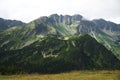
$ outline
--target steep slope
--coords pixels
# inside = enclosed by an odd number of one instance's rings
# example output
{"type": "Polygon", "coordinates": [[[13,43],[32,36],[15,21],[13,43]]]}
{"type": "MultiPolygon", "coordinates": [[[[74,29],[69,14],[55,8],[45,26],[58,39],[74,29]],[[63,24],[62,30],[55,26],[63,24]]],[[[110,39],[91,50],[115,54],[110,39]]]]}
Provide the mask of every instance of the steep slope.
{"type": "Polygon", "coordinates": [[[67,71],[74,70],[85,70],[108,69],[120,69],[120,61],[113,55],[111,51],[108,50],[103,46],[99,43],[93,38],[88,35],[82,35],[80,36],[76,35],[78,36],[69,37],[69,39],[68,40],[58,39],[55,36],[49,37],[44,38],[43,40],[37,41],[32,44],[21,49],[15,50],[5,51],[1,51],[0,54],[0,66],[4,66],[5,70],[0,68],[1,71],[0,72],[4,73],[5,72],[4,70],[8,71],[9,72],[11,68],[11,66],[13,71],[15,70],[13,69],[14,67],[16,71],[22,70],[25,72],[29,73],[33,72],[46,73],[55,73],[67,71]],[[16,68],[17,66],[17,70],[16,68]]]}
{"type": "Polygon", "coordinates": [[[119,39],[120,33],[120,26],[119,25],[112,22],[109,22],[108,20],[108,22],[104,20],[96,20],[94,21],[100,29],[102,33],[98,36],[99,35],[95,36],[98,37],[98,41],[99,41],[105,44],[106,48],[107,46],[108,48],[109,49],[115,53],[116,53],[117,56],[120,57],[120,42],[119,44],[120,37],[119,39]]]}
{"type": "Polygon", "coordinates": [[[2,31],[11,27],[17,26],[21,26],[25,25],[25,23],[20,21],[14,20],[9,20],[0,18],[0,31],[2,31]]]}

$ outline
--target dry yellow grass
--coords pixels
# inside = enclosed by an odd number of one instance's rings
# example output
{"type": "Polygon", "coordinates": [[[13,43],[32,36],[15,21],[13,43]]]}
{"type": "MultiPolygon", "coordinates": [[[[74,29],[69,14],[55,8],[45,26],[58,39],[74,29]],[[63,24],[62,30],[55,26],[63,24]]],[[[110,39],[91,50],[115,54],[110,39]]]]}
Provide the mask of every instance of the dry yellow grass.
{"type": "Polygon", "coordinates": [[[63,73],[57,74],[27,74],[13,75],[0,75],[0,80],[120,80],[120,71],[74,71],[72,72],[63,73]]]}

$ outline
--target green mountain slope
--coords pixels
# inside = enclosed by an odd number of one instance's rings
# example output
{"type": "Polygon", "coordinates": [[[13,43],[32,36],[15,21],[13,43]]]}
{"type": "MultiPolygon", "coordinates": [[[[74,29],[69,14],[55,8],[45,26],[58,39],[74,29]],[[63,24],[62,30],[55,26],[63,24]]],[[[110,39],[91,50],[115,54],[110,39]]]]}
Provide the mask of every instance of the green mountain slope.
{"type": "Polygon", "coordinates": [[[14,20],[9,20],[0,18],[0,31],[6,30],[7,29],[11,27],[18,26],[24,26],[25,24],[25,23],[20,21],[14,20]]]}
{"type": "Polygon", "coordinates": [[[90,70],[103,69],[101,70],[108,69],[120,69],[120,61],[116,58],[112,52],[108,50],[103,46],[99,43],[93,38],[88,35],[79,35],[70,37],[69,38],[68,40],[60,39],[54,36],[50,37],[49,36],[44,38],[41,40],[35,42],[21,49],[6,51],[1,50],[0,53],[0,67],[1,65],[0,69],[3,74],[5,71],[8,72],[8,73],[13,71],[13,73],[19,71],[21,71],[29,73],[33,72],[46,73],[55,73],[73,70],[90,70]],[[5,69],[3,69],[4,66],[5,69]],[[13,69],[14,68],[16,69],[13,69]]]}

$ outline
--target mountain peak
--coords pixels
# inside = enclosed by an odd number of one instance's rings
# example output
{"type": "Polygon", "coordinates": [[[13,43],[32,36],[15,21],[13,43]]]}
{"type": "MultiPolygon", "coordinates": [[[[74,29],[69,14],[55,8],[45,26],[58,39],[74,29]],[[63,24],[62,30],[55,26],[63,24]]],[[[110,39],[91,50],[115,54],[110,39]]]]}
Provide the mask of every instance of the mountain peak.
{"type": "Polygon", "coordinates": [[[54,23],[61,23],[69,25],[76,22],[81,21],[83,17],[81,15],[77,14],[70,16],[72,15],[63,15],[53,14],[49,16],[39,17],[41,18],[37,19],[39,22],[39,19],[44,22],[46,21],[54,23]]]}
{"type": "Polygon", "coordinates": [[[48,17],[59,17],[59,15],[57,14],[53,14],[48,17]]]}

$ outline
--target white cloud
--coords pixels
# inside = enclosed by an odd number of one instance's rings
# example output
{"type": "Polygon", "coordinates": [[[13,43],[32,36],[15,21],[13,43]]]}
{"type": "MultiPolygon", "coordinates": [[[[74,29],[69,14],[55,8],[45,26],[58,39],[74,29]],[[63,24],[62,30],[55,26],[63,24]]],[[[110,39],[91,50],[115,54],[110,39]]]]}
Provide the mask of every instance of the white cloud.
{"type": "Polygon", "coordinates": [[[103,18],[107,20],[110,20],[115,22],[120,23],[120,8],[119,3],[120,5],[120,0],[0,0],[0,17],[12,19],[15,19],[24,21],[28,22],[37,18],[41,16],[47,16],[54,13],[63,14],[69,14],[71,15],[76,14],[80,14],[89,19],[98,18],[103,18]]]}

